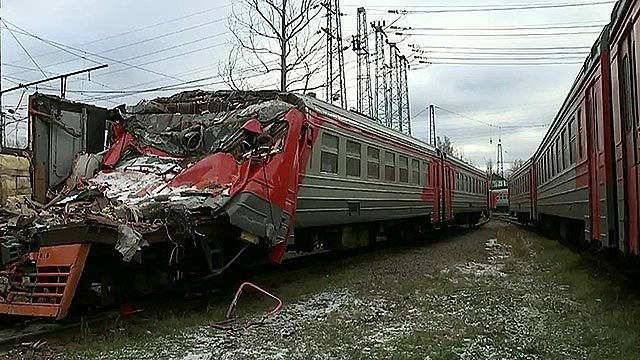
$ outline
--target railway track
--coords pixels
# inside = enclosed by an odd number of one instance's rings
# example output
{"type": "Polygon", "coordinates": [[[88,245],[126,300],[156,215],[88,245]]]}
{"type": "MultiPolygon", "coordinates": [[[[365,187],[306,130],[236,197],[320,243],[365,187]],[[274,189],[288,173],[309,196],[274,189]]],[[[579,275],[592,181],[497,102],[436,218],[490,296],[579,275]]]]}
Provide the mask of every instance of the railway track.
{"type": "MultiPolygon", "coordinates": [[[[187,292],[180,290],[164,293],[160,296],[138,299],[135,304],[137,309],[144,309],[143,314],[161,313],[165,311],[176,311],[176,307],[185,310],[203,307],[210,303],[225,304],[231,299],[235,290],[240,283],[251,277],[251,273],[258,273],[283,270],[291,270],[304,267],[312,267],[322,262],[353,256],[371,251],[380,251],[397,246],[402,246],[403,242],[384,242],[375,244],[372,248],[367,248],[336,252],[325,251],[309,254],[287,256],[281,265],[264,264],[238,268],[221,275],[214,280],[204,283],[198,283],[187,292]]],[[[103,309],[90,311],[86,310],[80,313],[72,314],[60,321],[54,321],[46,319],[20,319],[16,318],[0,320],[0,354],[14,346],[25,342],[48,338],[60,333],[80,331],[87,328],[100,328],[110,322],[115,322],[120,319],[135,316],[123,314],[118,308],[110,307],[103,309]]],[[[492,218],[486,218],[476,225],[476,229],[490,222],[492,218]]],[[[441,236],[445,237],[457,234],[459,230],[441,236]]],[[[459,228],[463,231],[473,231],[473,229],[459,228]]]]}
{"type": "Polygon", "coordinates": [[[491,219],[495,219],[501,221],[509,223],[516,225],[522,226],[523,224],[516,219],[518,218],[516,218],[504,213],[494,213],[492,214],[491,215],[491,219]]]}
{"type": "Polygon", "coordinates": [[[515,225],[554,241],[558,242],[572,251],[579,254],[595,268],[606,274],[612,274],[623,283],[628,285],[635,291],[640,291],[640,262],[622,256],[616,252],[612,252],[592,244],[581,243],[573,240],[564,240],[557,238],[545,233],[538,227],[531,223],[525,224],[519,222],[516,218],[503,213],[493,213],[492,219],[515,225]]]}

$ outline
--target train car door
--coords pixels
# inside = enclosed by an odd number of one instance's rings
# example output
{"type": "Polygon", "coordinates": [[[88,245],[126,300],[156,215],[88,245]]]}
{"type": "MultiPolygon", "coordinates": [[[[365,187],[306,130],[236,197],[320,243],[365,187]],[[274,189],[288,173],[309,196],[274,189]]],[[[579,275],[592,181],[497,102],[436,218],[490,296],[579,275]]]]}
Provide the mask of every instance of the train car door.
{"type": "Polygon", "coordinates": [[[31,132],[34,136],[31,142],[31,155],[34,172],[32,176],[32,187],[34,199],[42,203],[47,203],[49,199],[48,195],[49,191],[58,187],[65,181],[71,170],[73,162],[77,154],[85,152],[90,153],[99,153],[105,149],[105,131],[107,127],[107,109],[85,104],[73,102],[51,95],[36,93],[29,97],[29,113],[31,132]]]}
{"type": "Polygon", "coordinates": [[[434,198],[434,222],[438,224],[442,224],[444,217],[444,196],[442,182],[443,184],[443,163],[442,156],[438,154],[437,160],[433,162],[433,168],[431,173],[433,174],[434,198]]]}
{"type": "Polygon", "coordinates": [[[453,199],[454,177],[454,172],[453,168],[449,165],[448,170],[447,195],[448,212],[447,212],[449,220],[453,220],[454,216],[453,215],[453,199]]]}
{"type": "Polygon", "coordinates": [[[639,239],[640,235],[639,229],[640,219],[639,207],[640,185],[640,123],[638,119],[638,105],[636,59],[635,49],[634,32],[631,30],[620,46],[621,65],[619,69],[621,108],[621,117],[623,133],[623,162],[625,183],[626,211],[627,243],[625,251],[629,251],[637,255],[640,251],[639,239]]]}
{"type": "Polygon", "coordinates": [[[586,239],[588,241],[600,239],[600,190],[598,160],[599,148],[598,139],[597,98],[594,83],[586,89],[586,104],[587,142],[587,148],[589,183],[589,220],[586,224],[588,229],[589,235],[586,239]]]}
{"type": "Polygon", "coordinates": [[[535,208],[537,197],[537,189],[536,166],[534,162],[529,169],[528,184],[528,189],[530,204],[530,218],[531,220],[535,219],[536,210],[535,208]]]}
{"type": "Polygon", "coordinates": [[[448,220],[452,218],[452,193],[451,189],[452,183],[452,169],[447,165],[446,158],[446,154],[440,152],[439,161],[440,168],[438,173],[440,178],[438,191],[440,198],[440,218],[442,223],[445,224],[448,220]]]}

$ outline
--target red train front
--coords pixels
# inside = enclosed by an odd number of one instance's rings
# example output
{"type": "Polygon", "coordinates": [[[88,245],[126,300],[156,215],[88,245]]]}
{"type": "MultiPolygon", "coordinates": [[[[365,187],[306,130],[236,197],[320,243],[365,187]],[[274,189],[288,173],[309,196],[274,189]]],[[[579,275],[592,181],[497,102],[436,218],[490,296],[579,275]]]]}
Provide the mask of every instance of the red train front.
{"type": "Polygon", "coordinates": [[[75,294],[79,303],[107,303],[115,301],[131,292],[153,292],[186,277],[219,274],[244,251],[248,257],[268,255],[273,261],[281,262],[294,219],[299,181],[299,170],[304,168],[313,140],[306,137],[305,118],[301,111],[275,93],[245,94],[235,99],[232,94],[215,94],[195,92],[139,104],[128,112],[118,109],[110,114],[112,143],[108,151],[98,154],[86,154],[76,157],[71,174],[58,194],[34,216],[22,216],[4,232],[2,245],[5,283],[0,304],[0,313],[64,318],[75,294]]]}

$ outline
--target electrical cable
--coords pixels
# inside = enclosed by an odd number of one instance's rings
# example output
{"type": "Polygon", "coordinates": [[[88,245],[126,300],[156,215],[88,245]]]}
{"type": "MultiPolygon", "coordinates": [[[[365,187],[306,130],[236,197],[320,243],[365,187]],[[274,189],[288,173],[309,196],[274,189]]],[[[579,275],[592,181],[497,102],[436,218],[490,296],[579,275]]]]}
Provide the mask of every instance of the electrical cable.
{"type": "MultiPolygon", "coordinates": [[[[94,44],[102,41],[111,39],[127,35],[134,33],[138,33],[145,30],[172,23],[199,15],[205,14],[210,12],[231,6],[231,4],[226,4],[224,5],[210,8],[167,20],[149,25],[129,30],[100,38],[79,44],[78,46],[84,46],[94,44]]],[[[49,52],[35,55],[38,57],[43,57],[56,54],[60,51],[51,51],[49,52]]]]}
{"type": "Polygon", "coordinates": [[[607,24],[599,23],[598,24],[588,25],[560,25],[538,26],[513,26],[491,27],[478,27],[474,28],[470,27],[459,28],[445,27],[410,27],[392,26],[390,29],[400,31],[512,31],[535,30],[550,30],[573,29],[598,28],[602,28],[607,24]]]}
{"type": "Polygon", "coordinates": [[[43,70],[33,57],[20,41],[15,35],[13,31],[10,28],[6,27],[6,24],[4,19],[0,19],[0,23],[4,24],[7,29],[13,38],[19,46],[21,48],[31,61],[43,75],[44,77],[48,77],[47,76],[43,70]]]}
{"type": "Polygon", "coordinates": [[[563,8],[580,7],[602,5],[607,5],[615,3],[615,1],[595,1],[593,2],[566,3],[548,4],[550,3],[544,4],[514,5],[487,7],[474,7],[456,8],[452,7],[427,10],[390,9],[386,11],[391,14],[425,14],[461,12],[479,12],[502,11],[534,10],[542,9],[563,8]]]}
{"type": "MultiPolygon", "coordinates": [[[[173,31],[150,37],[126,44],[121,45],[104,50],[97,53],[98,54],[103,54],[127,48],[163,38],[166,37],[185,32],[200,28],[211,24],[220,22],[227,19],[225,18],[222,18],[210,21],[199,24],[173,31]]],[[[47,68],[77,61],[80,59],[75,58],[73,59],[65,60],[45,65],[44,68],[47,68]]],[[[200,39],[216,37],[228,34],[230,32],[226,31],[227,32],[217,33],[214,35],[200,39]]],[[[8,74],[11,75],[18,75],[25,72],[24,71],[8,74]]],[[[126,58],[120,61],[128,61],[126,58]]],[[[182,46],[187,45],[183,43],[182,46]]]]}
{"type": "Polygon", "coordinates": [[[49,45],[60,49],[79,58],[86,59],[97,64],[102,64],[94,60],[90,59],[85,56],[77,54],[67,49],[68,48],[82,53],[83,52],[95,57],[134,68],[157,75],[169,78],[176,80],[183,80],[166,74],[139,66],[130,64],[111,58],[97,54],[86,51],[67,45],[56,42],[51,40],[45,39],[26,30],[8,21],[5,22],[18,29],[17,33],[36,39],[49,45]]]}
{"type": "Polygon", "coordinates": [[[602,31],[573,31],[569,33],[565,32],[559,32],[517,33],[518,34],[508,33],[501,34],[495,33],[484,33],[486,34],[478,33],[453,33],[449,34],[435,33],[431,34],[423,33],[408,33],[403,31],[401,32],[395,32],[395,35],[400,36],[420,36],[449,37],[519,37],[529,37],[552,36],[572,36],[581,35],[600,34],[602,31]]]}

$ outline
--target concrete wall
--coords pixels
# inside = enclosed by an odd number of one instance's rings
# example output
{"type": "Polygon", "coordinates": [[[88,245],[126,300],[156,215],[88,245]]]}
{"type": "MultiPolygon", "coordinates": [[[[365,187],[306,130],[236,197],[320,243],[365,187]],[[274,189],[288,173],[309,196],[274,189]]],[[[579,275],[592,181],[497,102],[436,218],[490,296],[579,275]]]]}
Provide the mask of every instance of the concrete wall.
{"type": "Polygon", "coordinates": [[[10,199],[25,195],[29,195],[31,191],[30,175],[29,174],[30,164],[27,158],[10,155],[6,155],[0,154],[0,206],[5,206],[10,199]]]}

